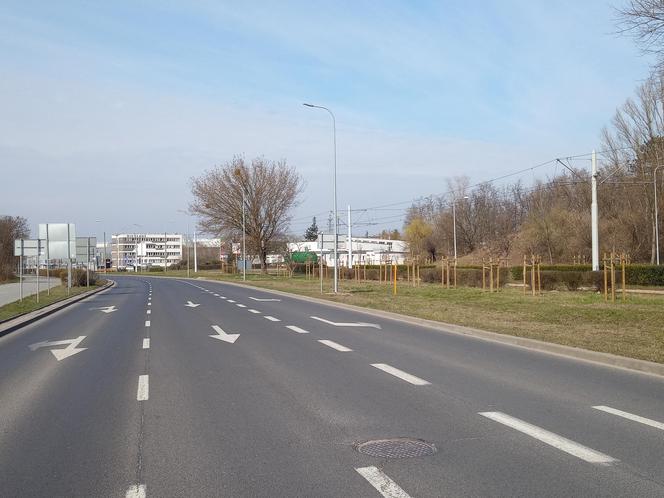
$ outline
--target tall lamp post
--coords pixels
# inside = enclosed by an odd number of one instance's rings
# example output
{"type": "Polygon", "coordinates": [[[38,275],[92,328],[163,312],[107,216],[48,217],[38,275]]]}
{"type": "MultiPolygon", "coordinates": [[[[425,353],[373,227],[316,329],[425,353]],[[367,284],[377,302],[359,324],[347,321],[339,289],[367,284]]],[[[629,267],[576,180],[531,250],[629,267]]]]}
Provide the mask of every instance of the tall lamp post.
{"type": "MultiPolygon", "coordinates": [[[[104,245],[103,250],[103,259],[104,257],[103,264],[104,272],[105,274],[107,270],[106,267],[106,256],[107,258],[106,249],[106,233],[107,232],[103,231],[103,241],[104,245]]],[[[104,221],[102,220],[95,220],[96,223],[100,223],[104,221]]]]}
{"type": "Polygon", "coordinates": [[[657,190],[657,183],[656,185],[657,177],[657,172],[661,165],[655,168],[653,174],[654,200],[654,213],[655,229],[656,251],[656,264],[659,265],[660,263],[659,238],[658,221],[658,213],[657,190]]]}
{"type": "Polygon", "coordinates": [[[331,110],[325,107],[308,103],[302,103],[306,107],[322,109],[328,112],[332,118],[333,126],[334,163],[333,189],[334,203],[334,243],[333,247],[334,269],[334,292],[338,293],[338,257],[337,253],[338,237],[338,222],[337,203],[336,172],[337,168],[336,151],[336,122],[335,117],[331,110]]]}
{"type": "MultiPolygon", "coordinates": [[[[457,256],[457,246],[456,223],[456,204],[457,200],[456,199],[452,201],[453,221],[453,234],[454,256],[455,262],[456,264],[457,256]]],[[[467,199],[470,197],[466,196],[463,196],[462,199],[467,199]]]]}

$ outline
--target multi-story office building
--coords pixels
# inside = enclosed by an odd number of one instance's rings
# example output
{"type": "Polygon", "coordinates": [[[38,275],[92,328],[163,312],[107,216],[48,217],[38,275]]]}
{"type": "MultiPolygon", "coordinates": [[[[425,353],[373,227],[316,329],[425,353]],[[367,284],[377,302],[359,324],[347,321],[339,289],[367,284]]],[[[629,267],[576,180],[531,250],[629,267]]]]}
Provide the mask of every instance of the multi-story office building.
{"type": "Polygon", "coordinates": [[[138,268],[143,269],[153,266],[168,267],[182,260],[183,248],[183,239],[182,234],[154,233],[146,234],[122,234],[112,235],[111,244],[111,253],[112,267],[118,269],[126,269],[133,270],[138,268]]]}

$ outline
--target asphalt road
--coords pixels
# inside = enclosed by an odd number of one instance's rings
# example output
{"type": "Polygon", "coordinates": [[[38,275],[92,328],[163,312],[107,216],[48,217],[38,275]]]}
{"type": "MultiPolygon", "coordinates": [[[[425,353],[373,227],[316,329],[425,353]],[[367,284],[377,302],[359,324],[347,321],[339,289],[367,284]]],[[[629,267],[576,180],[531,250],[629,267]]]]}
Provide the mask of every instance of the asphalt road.
{"type": "Polygon", "coordinates": [[[0,497],[92,497],[285,497],[626,496],[633,497],[664,496],[664,379],[433,330],[228,284],[135,276],[114,278],[118,285],[0,339],[0,497]],[[411,458],[387,458],[359,453],[358,442],[413,437],[415,441],[379,443],[380,450],[402,455],[425,450],[435,446],[435,454],[411,458]]]}

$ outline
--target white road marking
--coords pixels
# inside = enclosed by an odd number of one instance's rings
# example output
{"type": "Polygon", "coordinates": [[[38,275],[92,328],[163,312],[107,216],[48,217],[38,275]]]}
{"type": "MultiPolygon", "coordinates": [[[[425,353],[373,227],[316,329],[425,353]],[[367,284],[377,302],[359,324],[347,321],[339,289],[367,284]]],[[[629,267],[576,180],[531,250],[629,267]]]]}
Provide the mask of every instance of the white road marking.
{"type": "Polygon", "coordinates": [[[235,305],[241,308],[246,308],[246,305],[242,304],[238,304],[240,303],[237,304],[235,305]]]}
{"type": "Polygon", "coordinates": [[[210,337],[224,341],[232,344],[239,338],[240,334],[228,334],[220,327],[216,325],[211,326],[218,333],[215,335],[210,335],[210,337]]]}
{"type": "Polygon", "coordinates": [[[146,312],[146,314],[151,314],[151,309],[147,309],[146,312]]]}
{"type": "Polygon", "coordinates": [[[216,297],[220,297],[219,294],[214,293],[213,295],[216,297]]]}
{"type": "Polygon", "coordinates": [[[353,351],[353,350],[330,340],[319,340],[317,341],[321,343],[338,351],[343,352],[349,352],[353,351]]]}
{"type": "Polygon", "coordinates": [[[263,298],[249,297],[249,299],[260,302],[280,302],[281,300],[282,299],[270,298],[263,298]]]}
{"type": "Polygon", "coordinates": [[[146,498],[146,485],[140,484],[142,485],[134,485],[130,486],[126,493],[125,498],[146,498]]]}
{"type": "Polygon", "coordinates": [[[151,306],[152,303],[151,304],[149,301],[148,306],[151,306]]]}
{"type": "Polygon", "coordinates": [[[661,430],[664,430],[664,423],[660,422],[637,415],[626,412],[606,406],[593,406],[593,408],[611,414],[630,420],[661,430]]]}
{"type": "Polygon", "coordinates": [[[253,309],[249,309],[247,310],[251,313],[258,314],[262,313],[260,311],[253,309]]]}
{"type": "Polygon", "coordinates": [[[194,303],[191,301],[189,299],[185,305],[187,307],[195,308],[201,305],[197,303],[194,303]]]}
{"type": "Polygon", "coordinates": [[[150,327],[151,323],[150,320],[146,320],[145,322],[145,326],[148,327],[150,327]]]}
{"type": "Polygon", "coordinates": [[[340,327],[369,327],[374,328],[381,329],[380,325],[374,323],[362,322],[335,322],[331,321],[315,316],[311,316],[310,318],[335,326],[340,327]]]}
{"type": "Polygon", "coordinates": [[[144,338],[143,341],[143,349],[149,349],[150,347],[150,338],[144,338]]]}
{"type": "Polygon", "coordinates": [[[226,301],[230,303],[234,303],[237,301],[229,299],[226,301]]]}
{"type": "Polygon", "coordinates": [[[539,427],[528,423],[524,421],[501,412],[480,412],[479,414],[490,419],[530,436],[542,442],[583,460],[590,463],[601,464],[610,464],[616,462],[617,460],[607,455],[587,447],[539,427]]]}
{"type": "Polygon", "coordinates": [[[408,494],[383,472],[375,466],[370,466],[368,467],[356,468],[355,470],[363,477],[385,498],[411,498],[408,494]]]}
{"type": "Polygon", "coordinates": [[[138,381],[137,396],[137,400],[140,401],[149,400],[149,375],[140,375],[138,381]]]}
{"type": "Polygon", "coordinates": [[[90,309],[92,310],[98,310],[103,312],[107,314],[110,313],[117,311],[117,308],[113,305],[112,306],[93,308],[90,309]]]}
{"type": "Polygon", "coordinates": [[[225,300],[228,299],[224,296],[220,296],[220,298],[225,300]]]}
{"type": "Polygon", "coordinates": [[[306,334],[310,332],[297,326],[290,325],[285,327],[300,334],[306,334]]]}
{"type": "Polygon", "coordinates": [[[395,376],[405,381],[415,385],[421,386],[431,384],[427,381],[398,369],[389,365],[385,364],[375,363],[370,365],[378,369],[395,376]]]}
{"type": "Polygon", "coordinates": [[[266,319],[274,322],[278,322],[281,321],[281,320],[272,316],[267,315],[263,317],[266,319]]]}
{"type": "Polygon", "coordinates": [[[62,349],[52,349],[50,350],[57,360],[60,361],[68,357],[76,354],[87,349],[88,348],[76,348],[87,336],[80,336],[75,339],[55,341],[43,341],[29,345],[29,350],[34,351],[43,347],[49,347],[54,346],[67,345],[67,347],[62,349]]]}

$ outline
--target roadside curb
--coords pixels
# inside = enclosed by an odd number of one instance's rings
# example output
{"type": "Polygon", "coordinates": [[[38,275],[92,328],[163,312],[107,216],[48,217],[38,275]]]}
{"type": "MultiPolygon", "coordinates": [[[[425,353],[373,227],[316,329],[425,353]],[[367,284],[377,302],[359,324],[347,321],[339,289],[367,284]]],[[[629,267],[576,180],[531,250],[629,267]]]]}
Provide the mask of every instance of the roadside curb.
{"type": "Polygon", "coordinates": [[[78,302],[86,298],[106,290],[115,285],[115,281],[110,281],[101,288],[82,293],[73,297],[61,300],[34,311],[29,312],[8,320],[0,324],[0,337],[6,335],[38,320],[78,302]]]}
{"type": "Polygon", "coordinates": [[[198,278],[189,278],[183,277],[182,279],[226,284],[246,288],[248,287],[269,293],[358,312],[371,316],[382,318],[386,318],[408,324],[421,326],[441,332],[465,336],[537,351],[558,356],[580,360],[597,364],[650,374],[664,377],[664,364],[626,357],[569,346],[546,342],[534,339],[512,336],[469,327],[404,315],[392,312],[361,307],[354,305],[342,303],[270,289],[240,283],[198,278]]]}

